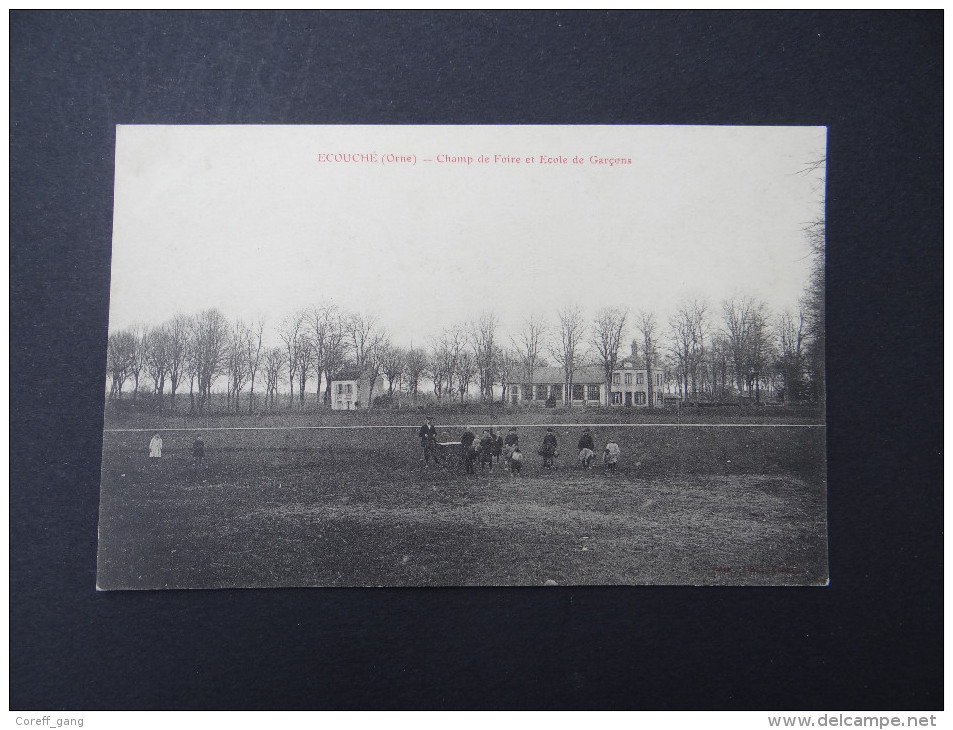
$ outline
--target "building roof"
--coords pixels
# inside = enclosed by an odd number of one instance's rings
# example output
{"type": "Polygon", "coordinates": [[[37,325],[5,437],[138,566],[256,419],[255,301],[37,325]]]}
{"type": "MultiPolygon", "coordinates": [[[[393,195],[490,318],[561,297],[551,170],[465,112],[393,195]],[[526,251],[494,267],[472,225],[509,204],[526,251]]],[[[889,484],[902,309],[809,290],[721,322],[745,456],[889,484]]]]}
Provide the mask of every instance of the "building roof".
{"type": "MultiPolygon", "coordinates": [[[[605,384],[605,374],[601,365],[590,365],[577,368],[573,377],[573,383],[582,385],[589,384],[605,384]]],[[[563,384],[565,380],[565,375],[562,367],[536,367],[533,372],[532,384],[563,384]]],[[[619,362],[615,372],[626,371],[646,371],[637,362],[633,363],[632,358],[625,358],[619,362]]],[[[521,384],[530,382],[524,369],[518,368],[510,374],[507,383],[521,384]]]]}
{"type": "MultiPolygon", "coordinates": [[[[565,374],[562,367],[536,367],[533,372],[532,384],[563,384],[565,380],[565,374]]],[[[599,366],[584,366],[576,369],[573,378],[573,384],[600,384],[605,382],[605,375],[603,369],[599,366]]],[[[521,384],[530,382],[524,369],[516,369],[508,379],[508,383],[521,384]]]]}
{"type": "Polygon", "coordinates": [[[363,370],[354,367],[343,369],[334,375],[331,379],[332,382],[337,381],[353,381],[365,378],[369,379],[369,373],[363,370]]]}

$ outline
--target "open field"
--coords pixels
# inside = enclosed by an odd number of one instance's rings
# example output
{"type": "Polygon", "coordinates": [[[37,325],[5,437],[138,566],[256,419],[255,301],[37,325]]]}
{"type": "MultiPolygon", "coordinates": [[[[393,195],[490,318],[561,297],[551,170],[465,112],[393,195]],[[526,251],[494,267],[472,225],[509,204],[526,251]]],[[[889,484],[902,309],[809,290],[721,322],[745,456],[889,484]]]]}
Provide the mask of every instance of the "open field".
{"type": "Polygon", "coordinates": [[[557,471],[543,471],[536,449],[546,428],[524,426],[517,429],[528,461],[521,475],[426,468],[419,458],[415,428],[205,431],[206,464],[194,467],[190,454],[194,431],[165,431],[162,462],[148,463],[148,432],[105,432],[100,528],[99,584],[101,588],[183,588],[257,586],[438,586],[578,584],[824,584],[827,578],[823,427],[680,427],[646,425],[634,428],[593,427],[598,449],[611,436],[623,449],[618,473],[580,470],[574,460],[580,427],[555,426],[561,452],[557,471]]]}

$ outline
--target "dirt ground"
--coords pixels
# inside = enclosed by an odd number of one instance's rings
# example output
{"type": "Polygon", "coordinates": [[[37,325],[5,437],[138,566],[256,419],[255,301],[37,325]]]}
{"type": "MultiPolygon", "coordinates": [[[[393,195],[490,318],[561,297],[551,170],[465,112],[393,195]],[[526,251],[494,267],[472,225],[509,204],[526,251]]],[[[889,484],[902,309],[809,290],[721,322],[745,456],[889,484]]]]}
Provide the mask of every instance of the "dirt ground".
{"type": "Polygon", "coordinates": [[[165,431],[162,459],[148,459],[149,432],[106,432],[104,439],[98,584],[103,589],[190,588],[283,586],[425,586],[642,584],[717,585],[823,585],[828,579],[823,427],[593,428],[597,449],[611,437],[623,448],[619,472],[581,469],[574,459],[580,428],[557,427],[561,453],[555,470],[544,470],[536,450],[546,429],[521,425],[518,430],[527,460],[522,475],[510,476],[500,466],[472,475],[423,463],[414,429],[207,431],[205,463],[194,465],[190,447],[196,431],[165,431]]]}

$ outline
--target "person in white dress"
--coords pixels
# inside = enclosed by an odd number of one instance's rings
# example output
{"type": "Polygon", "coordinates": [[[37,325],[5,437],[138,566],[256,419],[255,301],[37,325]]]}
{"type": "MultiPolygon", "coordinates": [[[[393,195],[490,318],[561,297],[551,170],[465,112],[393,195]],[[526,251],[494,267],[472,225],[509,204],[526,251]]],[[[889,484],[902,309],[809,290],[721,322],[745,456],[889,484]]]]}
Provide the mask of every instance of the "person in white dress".
{"type": "Polygon", "coordinates": [[[162,455],[162,448],[163,444],[162,439],[158,432],[155,434],[150,441],[149,446],[150,451],[149,455],[150,459],[159,459],[162,455]]]}

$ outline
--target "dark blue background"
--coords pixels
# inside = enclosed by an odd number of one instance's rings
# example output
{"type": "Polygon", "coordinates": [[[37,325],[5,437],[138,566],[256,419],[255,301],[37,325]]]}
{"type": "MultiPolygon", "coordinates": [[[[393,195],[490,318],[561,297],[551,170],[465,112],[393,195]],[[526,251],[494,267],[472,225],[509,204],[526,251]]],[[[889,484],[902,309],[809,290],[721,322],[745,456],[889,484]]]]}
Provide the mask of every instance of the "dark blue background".
{"type": "Polygon", "coordinates": [[[11,93],[11,453],[10,704],[13,709],[188,709],[301,708],[936,709],[942,707],[942,13],[332,13],[90,13],[14,11],[10,14],[11,93]],[[94,584],[111,230],[114,130],[116,123],[607,124],[829,124],[828,250],[831,587],[823,589],[622,588],[182,591],[96,594],[94,584]]]}

